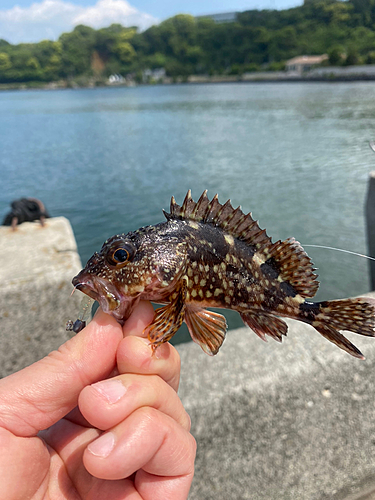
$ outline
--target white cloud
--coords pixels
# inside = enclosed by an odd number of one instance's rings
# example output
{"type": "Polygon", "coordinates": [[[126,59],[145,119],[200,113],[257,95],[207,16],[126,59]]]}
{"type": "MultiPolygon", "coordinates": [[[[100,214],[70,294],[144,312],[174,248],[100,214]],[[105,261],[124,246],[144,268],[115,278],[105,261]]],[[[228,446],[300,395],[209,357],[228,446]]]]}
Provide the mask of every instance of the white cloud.
{"type": "Polygon", "coordinates": [[[140,29],[144,29],[158,21],[154,17],[145,13],[142,13],[132,6],[125,0],[99,0],[96,5],[83,9],[74,19],[74,24],[85,24],[97,28],[105,26],[115,22],[125,25],[137,25],[140,29]]]}
{"type": "Polygon", "coordinates": [[[113,23],[119,23],[125,26],[137,26],[142,30],[158,22],[156,18],[133,7],[125,0],[98,0],[95,5],[84,7],[61,0],[44,0],[39,3],[35,3],[26,8],[16,6],[8,10],[0,10],[0,37],[12,43],[29,42],[39,41],[43,39],[50,39],[55,40],[63,32],[71,31],[77,24],[84,24],[95,28],[106,27],[113,23]]]}

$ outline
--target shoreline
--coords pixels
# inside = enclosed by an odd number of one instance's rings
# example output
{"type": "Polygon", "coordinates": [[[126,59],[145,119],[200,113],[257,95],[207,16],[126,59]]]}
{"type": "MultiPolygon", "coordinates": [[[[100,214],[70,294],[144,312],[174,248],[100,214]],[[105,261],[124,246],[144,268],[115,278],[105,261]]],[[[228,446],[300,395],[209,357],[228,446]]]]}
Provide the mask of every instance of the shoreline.
{"type": "Polygon", "coordinates": [[[212,76],[204,75],[191,75],[187,77],[180,77],[173,79],[169,77],[148,83],[137,83],[132,80],[122,83],[108,83],[102,80],[96,80],[92,78],[88,78],[86,83],[68,82],[70,81],[62,80],[55,82],[30,82],[8,83],[0,83],[0,91],[19,90],[61,90],[68,89],[129,87],[151,85],[198,84],[233,83],[299,83],[303,82],[310,83],[336,83],[362,81],[375,81],[375,65],[369,65],[365,66],[335,67],[323,67],[317,68],[304,75],[293,73],[288,73],[280,71],[276,72],[263,72],[245,73],[241,75],[216,75],[212,76]]]}

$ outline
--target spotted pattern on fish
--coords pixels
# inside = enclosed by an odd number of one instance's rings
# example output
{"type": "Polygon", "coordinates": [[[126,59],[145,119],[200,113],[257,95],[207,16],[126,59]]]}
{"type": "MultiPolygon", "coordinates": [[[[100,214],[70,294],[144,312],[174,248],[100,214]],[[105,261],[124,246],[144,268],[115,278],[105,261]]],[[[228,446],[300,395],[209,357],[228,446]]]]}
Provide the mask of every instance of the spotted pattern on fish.
{"type": "Polygon", "coordinates": [[[375,336],[375,320],[374,303],[369,299],[348,299],[315,303],[307,300],[314,296],[319,285],[310,259],[298,242],[293,238],[273,243],[250,214],[244,214],[240,207],[233,209],[229,199],[223,206],[216,195],[209,201],[206,190],[197,202],[192,201],[190,190],[180,207],[172,196],[169,214],[164,211],[167,221],[153,226],[147,226],[126,234],[118,234],[105,241],[100,252],[93,255],[84,268],[72,281],[75,286],[99,302],[103,310],[111,314],[123,325],[140,299],[149,300],[165,305],[155,311],[155,318],[147,330],[148,337],[155,348],[172,337],[184,320],[193,339],[209,354],[216,354],[225,338],[227,326],[224,317],[205,308],[210,307],[232,309],[239,312],[244,322],[263,340],[269,335],[279,342],[287,332],[287,324],[278,317],[288,317],[308,323],[329,340],[356,357],[363,357],[359,350],[338,331],[349,330],[364,335],[375,336]]]}

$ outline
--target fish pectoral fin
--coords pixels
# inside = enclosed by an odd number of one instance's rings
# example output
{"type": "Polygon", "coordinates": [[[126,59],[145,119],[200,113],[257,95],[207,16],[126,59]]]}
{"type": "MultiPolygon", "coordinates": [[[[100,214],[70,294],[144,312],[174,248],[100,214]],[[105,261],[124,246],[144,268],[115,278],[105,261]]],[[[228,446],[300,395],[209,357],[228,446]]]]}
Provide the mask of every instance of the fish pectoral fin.
{"type": "Polygon", "coordinates": [[[210,355],[215,355],[223,343],[227,329],[227,324],[224,316],[197,306],[188,305],[185,310],[185,321],[193,341],[200,345],[204,352],[210,355]]]}
{"type": "Polygon", "coordinates": [[[171,294],[169,298],[170,302],[166,305],[157,309],[156,309],[153,321],[145,330],[147,336],[153,347],[155,349],[160,345],[170,340],[184,321],[185,311],[185,302],[187,286],[184,279],[177,287],[173,294],[171,294]]]}
{"type": "Polygon", "coordinates": [[[286,323],[280,319],[272,315],[263,312],[251,311],[247,311],[239,314],[241,317],[245,324],[251,328],[262,340],[266,341],[266,335],[268,335],[275,339],[276,341],[281,342],[282,340],[282,335],[286,335],[288,327],[286,323]]]}

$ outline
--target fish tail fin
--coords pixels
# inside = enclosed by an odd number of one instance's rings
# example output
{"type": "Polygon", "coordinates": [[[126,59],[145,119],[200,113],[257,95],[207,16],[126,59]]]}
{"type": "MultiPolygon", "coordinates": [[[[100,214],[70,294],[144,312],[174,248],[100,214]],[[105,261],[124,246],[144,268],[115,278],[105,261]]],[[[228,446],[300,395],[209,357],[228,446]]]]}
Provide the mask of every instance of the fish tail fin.
{"type": "Polygon", "coordinates": [[[364,359],[363,353],[338,331],[343,330],[350,331],[361,335],[375,337],[375,300],[368,298],[355,298],[312,303],[304,302],[303,307],[305,316],[304,320],[313,326],[319,333],[345,351],[357,358],[364,359]]]}

